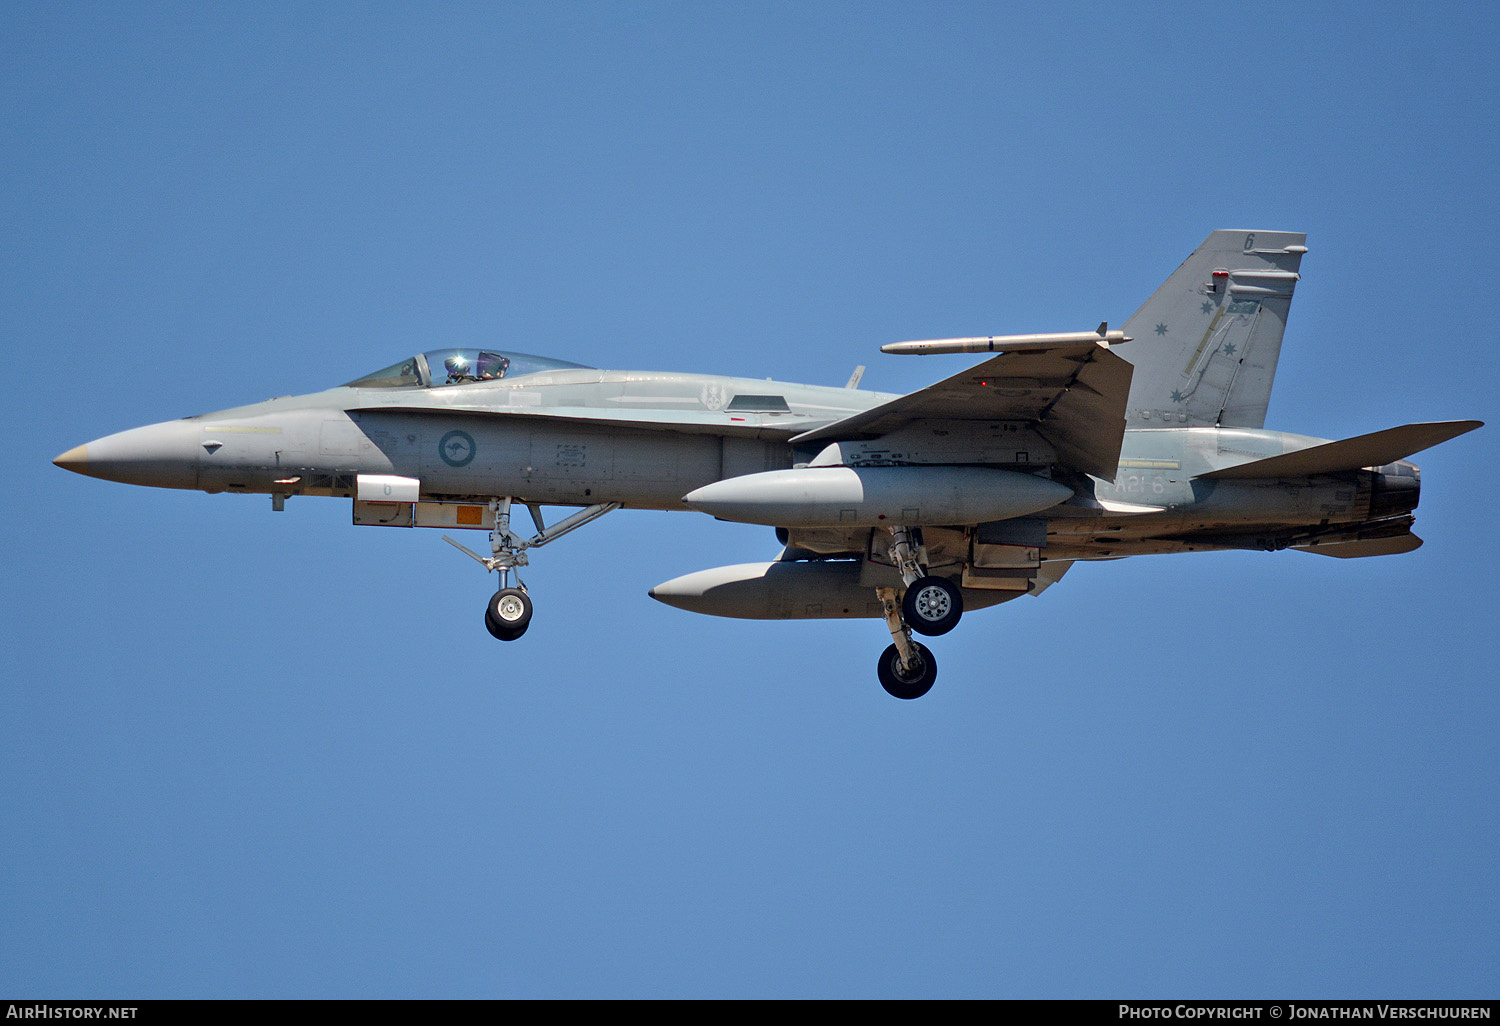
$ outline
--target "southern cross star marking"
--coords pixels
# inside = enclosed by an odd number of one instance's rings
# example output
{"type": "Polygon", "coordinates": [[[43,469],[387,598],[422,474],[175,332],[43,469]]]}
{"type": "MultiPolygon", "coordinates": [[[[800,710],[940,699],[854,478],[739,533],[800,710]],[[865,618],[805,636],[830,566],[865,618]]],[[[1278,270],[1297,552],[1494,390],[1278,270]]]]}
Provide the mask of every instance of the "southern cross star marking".
{"type": "Polygon", "coordinates": [[[1158,323],[1155,327],[1155,331],[1157,335],[1161,336],[1166,334],[1168,330],[1166,323],[1158,323]]]}
{"type": "Polygon", "coordinates": [[[1174,390],[1170,395],[1171,400],[1175,402],[1181,402],[1184,398],[1183,393],[1179,390],[1174,390]]]}
{"type": "Polygon", "coordinates": [[[1221,350],[1227,355],[1233,355],[1236,351],[1236,346],[1232,343],[1226,343],[1221,350]]]}
{"type": "Polygon", "coordinates": [[[1206,314],[1210,312],[1212,308],[1212,302],[1205,300],[1201,305],[1200,309],[1202,313],[1206,314]]]}

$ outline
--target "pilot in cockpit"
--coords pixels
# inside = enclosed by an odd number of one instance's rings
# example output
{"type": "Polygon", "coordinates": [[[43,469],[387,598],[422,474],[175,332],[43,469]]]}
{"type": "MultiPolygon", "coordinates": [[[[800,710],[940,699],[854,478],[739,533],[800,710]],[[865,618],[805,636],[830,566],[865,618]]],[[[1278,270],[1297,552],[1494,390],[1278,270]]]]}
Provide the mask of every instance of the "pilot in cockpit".
{"type": "Polygon", "coordinates": [[[447,383],[452,384],[475,379],[470,372],[469,362],[467,358],[460,354],[456,354],[443,361],[448,374],[447,383]]]}
{"type": "Polygon", "coordinates": [[[465,354],[454,354],[444,361],[448,384],[500,379],[504,377],[510,366],[509,358],[500,354],[480,351],[473,361],[465,354]]]}
{"type": "Polygon", "coordinates": [[[476,362],[476,376],[478,380],[493,380],[503,378],[509,368],[510,360],[503,355],[487,352],[480,352],[476,362]]]}

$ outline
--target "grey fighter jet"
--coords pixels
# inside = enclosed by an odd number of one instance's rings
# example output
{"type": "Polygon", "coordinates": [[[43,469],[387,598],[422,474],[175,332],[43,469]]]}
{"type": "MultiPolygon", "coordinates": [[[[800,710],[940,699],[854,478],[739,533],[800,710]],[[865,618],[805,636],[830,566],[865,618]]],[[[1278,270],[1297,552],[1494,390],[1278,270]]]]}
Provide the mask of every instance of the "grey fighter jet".
{"type": "Polygon", "coordinates": [[[681,609],[723,616],[765,619],[867,617],[884,620],[893,642],[878,659],[878,677],[888,693],[907,700],[927,693],[937,674],[933,653],[913,637],[947,634],[965,613],[1049,588],[1078,560],[1223,549],[1295,549],[1343,558],[1403,553],[1422,544],[1411,530],[1419,493],[1418,468],[1405,457],[1482,425],[1476,421],[1417,423],[1336,441],[1262,429],[1304,246],[1301,233],[1215,231],[1120,329],[905,342],[883,347],[895,353],[984,353],[984,361],[904,397],[858,390],[859,370],[843,388],[691,374],[613,371],[493,348],[445,349],[419,354],[330,390],[135,428],[90,442],[56,457],[56,465],[91,477],[160,487],[271,494],[274,510],[300,494],[351,498],[354,524],[488,531],[488,556],[448,539],[500,579],[483,619],[492,636],[510,642],[526,632],[534,607],[518,572],[531,551],[619,507],[687,511],[775,528],[783,549],[775,560],[703,570],[655,586],[649,595],[681,609]],[[527,508],[536,531],[517,530],[517,506],[527,508]]]}

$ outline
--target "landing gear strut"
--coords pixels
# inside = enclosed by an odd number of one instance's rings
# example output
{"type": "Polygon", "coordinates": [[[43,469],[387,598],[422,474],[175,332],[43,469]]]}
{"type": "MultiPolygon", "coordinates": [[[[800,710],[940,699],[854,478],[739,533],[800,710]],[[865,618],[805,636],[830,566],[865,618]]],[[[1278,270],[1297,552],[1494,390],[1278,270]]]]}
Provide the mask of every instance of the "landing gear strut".
{"type": "Polygon", "coordinates": [[[500,576],[500,588],[488,602],[484,618],[486,628],[493,637],[505,641],[516,640],[524,634],[532,620],[533,604],[517,571],[518,567],[529,563],[526,550],[541,546],[620,507],[621,503],[607,503],[590,506],[549,527],[544,525],[539,505],[527,504],[538,533],[526,540],[511,529],[510,516],[512,498],[508,496],[489,500],[494,525],[490,535],[492,555],[484,558],[445,534],[443,539],[500,576]],[[515,588],[510,586],[510,574],[516,574],[515,588]]]}
{"type": "Polygon", "coordinates": [[[878,665],[878,676],[883,687],[892,696],[902,699],[914,699],[923,696],[931,689],[936,677],[936,661],[929,649],[911,637],[911,628],[903,621],[893,588],[881,587],[876,589],[893,642],[881,655],[878,665]]]}
{"type": "Polygon", "coordinates": [[[900,572],[906,589],[902,602],[902,615],[913,631],[926,636],[941,636],[956,627],[962,614],[962,598],[960,590],[945,578],[928,574],[925,569],[925,550],[916,531],[903,526],[889,528],[892,539],[888,552],[892,562],[900,572]]]}
{"type": "Polygon", "coordinates": [[[962,597],[960,589],[945,578],[929,574],[925,569],[926,553],[918,532],[904,526],[890,527],[889,557],[901,575],[905,590],[899,602],[895,588],[881,587],[875,589],[894,643],[879,657],[878,676],[884,689],[896,698],[913,699],[926,694],[936,679],[936,662],[930,650],[912,638],[913,632],[927,636],[941,636],[956,627],[962,614],[962,597]]]}

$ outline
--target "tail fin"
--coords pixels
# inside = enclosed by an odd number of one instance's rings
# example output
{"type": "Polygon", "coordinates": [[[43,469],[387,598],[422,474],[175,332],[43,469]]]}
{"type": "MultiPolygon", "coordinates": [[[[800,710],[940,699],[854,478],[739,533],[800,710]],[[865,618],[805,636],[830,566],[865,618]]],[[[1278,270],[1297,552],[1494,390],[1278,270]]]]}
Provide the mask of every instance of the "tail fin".
{"type": "Polygon", "coordinates": [[[1135,366],[1126,419],[1131,427],[1206,426],[1263,427],[1289,308],[1305,246],[1304,233],[1222,230],[1213,232],[1124,325],[1125,333],[1136,340],[1118,352],[1135,366]]]}

